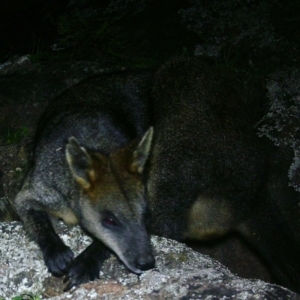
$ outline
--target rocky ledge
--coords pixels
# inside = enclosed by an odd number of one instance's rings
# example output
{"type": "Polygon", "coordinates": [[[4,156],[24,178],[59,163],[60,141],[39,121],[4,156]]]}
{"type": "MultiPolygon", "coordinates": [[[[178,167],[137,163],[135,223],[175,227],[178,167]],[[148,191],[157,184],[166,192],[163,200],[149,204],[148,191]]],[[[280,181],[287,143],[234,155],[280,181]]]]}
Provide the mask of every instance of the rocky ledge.
{"type": "MultiPolygon", "coordinates": [[[[23,227],[18,221],[9,223],[0,223],[0,297],[7,299],[11,297],[23,294],[37,295],[44,299],[60,300],[67,299],[89,300],[106,299],[232,299],[300,299],[300,296],[282,287],[273,284],[269,284],[259,280],[253,280],[243,279],[232,274],[226,267],[206,256],[196,252],[181,243],[163,238],[153,236],[152,241],[156,258],[156,268],[145,272],[139,277],[127,271],[125,267],[114,257],[106,261],[101,272],[101,279],[83,285],[63,294],[63,287],[62,278],[54,278],[48,272],[43,262],[41,253],[36,245],[26,237],[23,227]]],[[[70,229],[59,223],[58,230],[64,242],[70,246],[76,255],[82,251],[91,241],[88,237],[84,235],[78,227],[70,229]]]]}

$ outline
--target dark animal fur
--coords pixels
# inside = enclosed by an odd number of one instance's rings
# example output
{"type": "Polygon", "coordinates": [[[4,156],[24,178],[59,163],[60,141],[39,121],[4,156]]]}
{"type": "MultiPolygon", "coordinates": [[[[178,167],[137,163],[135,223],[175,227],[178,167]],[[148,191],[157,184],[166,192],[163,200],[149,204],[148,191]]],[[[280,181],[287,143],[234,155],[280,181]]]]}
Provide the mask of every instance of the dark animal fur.
{"type": "Polygon", "coordinates": [[[26,178],[23,186],[15,200],[16,209],[31,238],[36,241],[43,253],[44,259],[49,271],[56,276],[65,275],[66,290],[84,282],[98,278],[101,265],[111,251],[115,253],[132,272],[139,273],[154,266],[154,259],[150,243],[150,239],[145,227],[145,217],[147,210],[147,203],[144,196],[144,186],[142,180],[143,168],[149,154],[153,130],[149,129],[149,110],[148,99],[151,74],[144,73],[130,75],[125,74],[95,77],[75,86],[54,101],[42,117],[37,131],[34,158],[34,163],[26,178]],[[52,222],[58,218],[71,225],[79,223],[93,238],[94,242],[82,253],[74,259],[72,251],[64,244],[55,231],[52,222]]]}
{"type": "Polygon", "coordinates": [[[196,59],[176,59],[169,62],[158,71],[154,82],[155,116],[154,126],[155,130],[153,151],[151,155],[147,187],[153,218],[152,231],[156,234],[182,241],[187,238],[204,240],[219,237],[236,230],[253,244],[268,262],[279,282],[296,291],[300,292],[299,227],[299,213],[298,204],[299,196],[289,188],[282,174],[286,175],[286,171],[280,171],[280,159],[275,160],[278,150],[266,140],[257,136],[254,127],[260,116],[255,103],[246,103],[237,89],[239,78],[224,76],[222,70],[207,65],[196,59]],[[293,210],[293,217],[289,219],[293,210]]]}

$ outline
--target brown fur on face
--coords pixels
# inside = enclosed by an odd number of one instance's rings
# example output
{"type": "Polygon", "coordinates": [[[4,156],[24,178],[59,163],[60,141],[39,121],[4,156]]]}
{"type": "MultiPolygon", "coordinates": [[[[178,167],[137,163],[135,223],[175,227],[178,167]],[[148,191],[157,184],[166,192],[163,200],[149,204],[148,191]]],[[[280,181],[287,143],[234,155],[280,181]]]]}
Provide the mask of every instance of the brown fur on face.
{"type": "Polygon", "coordinates": [[[141,174],[137,173],[137,169],[132,168],[133,158],[132,152],[126,147],[113,153],[108,157],[98,153],[93,153],[91,156],[91,163],[87,173],[87,177],[88,181],[79,178],[78,183],[87,194],[91,202],[96,202],[110,194],[120,198],[120,194],[127,194],[131,190],[142,189],[141,174]]]}
{"type": "MultiPolygon", "coordinates": [[[[92,201],[101,198],[102,194],[106,195],[121,188],[122,183],[126,182],[126,186],[136,188],[137,184],[140,188],[142,187],[141,176],[144,166],[143,167],[144,162],[141,163],[141,160],[146,159],[137,151],[138,143],[135,141],[127,146],[117,150],[108,156],[95,152],[89,151],[78,145],[76,145],[77,149],[80,153],[80,155],[76,154],[78,160],[84,161],[83,167],[80,174],[78,171],[75,160],[71,156],[69,152],[67,152],[67,159],[75,179],[81,187],[89,196],[92,201]]],[[[148,152],[151,148],[146,147],[148,152]]]]}
{"type": "Polygon", "coordinates": [[[144,187],[142,181],[142,172],[150,150],[153,133],[153,129],[151,127],[146,133],[141,140],[136,140],[124,147],[118,149],[107,156],[97,152],[91,151],[79,145],[78,141],[74,137],[70,138],[66,148],[66,156],[69,166],[74,178],[81,188],[81,190],[85,195],[82,202],[91,205],[96,211],[107,210],[116,211],[135,219],[140,220],[143,216],[143,212],[145,205],[143,198],[144,192],[144,187]]]}
{"type": "Polygon", "coordinates": [[[107,156],[97,152],[86,149],[80,145],[75,138],[70,138],[66,148],[66,157],[72,174],[80,189],[80,196],[77,210],[80,211],[80,221],[82,226],[86,230],[93,236],[102,242],[109,248],[114,251],[130,270],[137,273],[141,272],[136,263],[140,258],[144,256],[146,261],[153,264],[153,257],[151,253],[151,249],[150,240],[145,227],[145,212],[147,208],[147,204],[145,198],[144,186],[142,182],[142,172],[150,150],[153,129],[151,127],[140,141],[135,141],[122,148],[117,149],[107,156]]]}

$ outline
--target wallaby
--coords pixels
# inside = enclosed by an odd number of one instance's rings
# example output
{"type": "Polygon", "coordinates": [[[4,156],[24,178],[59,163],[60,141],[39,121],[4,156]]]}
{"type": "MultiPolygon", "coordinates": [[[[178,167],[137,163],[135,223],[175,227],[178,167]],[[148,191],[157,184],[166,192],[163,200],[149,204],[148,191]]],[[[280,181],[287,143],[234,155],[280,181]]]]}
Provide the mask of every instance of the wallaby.
{"type": "Polygon", "coordinates": [[[275,169],[273,165],[272,156],[278,150],[267,139],[259,138],[254,127],[259,118],[254,104],[243,100],[238,90],[235,86],[240,78],[234,82],[229,77],[222,75],[222,70],[204,63],[198,58],[177,58],[166,63],[156,74],[153,87],[154,109],[154,128],[153,149],[150,157],[147,184],[147,195],[152,213],[152,233],[181,241],[192,239],[204,240],[221,237],[230,232],[237,232],[243,235],[261,254],[268,262],[279,282],[300,293],[300,264],[299,253],[300,249],[298,229],[300,219],[298,205],[299,196],[287,186],[286,180],[282,180],[276,175],[276,184],[274,180],[275,169]],[[283,214],[284,205],[293,206],[297,217],[289,220],[290,213],[283,214]],[[273,198],[279,189],[285,190],[280,200],[273,198]],[[284,195],[290,195],[288,200],[284,195]]]}
{"type": "Polygon", "coordinates": [[[110,252],[114,253],[130,271],[139,274],[143,271],[154,267],[155,261],[146,227],[148,206],[144,194],[143,172],[150,150],[153,132],[152,126],[149,130],[148,89],[151,75],[146,72],[132,75],[124,74],[117,74],[92,78],[74,86],[51,103],[41,119],[36,135],[33,166],[28,173],[23,185],[14,202],[18,213],[29,235],[40,246],[47,269],[55,276],[65,275],[66,290],[85,282],[98,278],[101,266],[110,252]],[[79,224],[93,239],[93,243],[74,259],[73,252],[63,242],[55,231],[53,223],[58,218],[71,225],[79,224]]]}

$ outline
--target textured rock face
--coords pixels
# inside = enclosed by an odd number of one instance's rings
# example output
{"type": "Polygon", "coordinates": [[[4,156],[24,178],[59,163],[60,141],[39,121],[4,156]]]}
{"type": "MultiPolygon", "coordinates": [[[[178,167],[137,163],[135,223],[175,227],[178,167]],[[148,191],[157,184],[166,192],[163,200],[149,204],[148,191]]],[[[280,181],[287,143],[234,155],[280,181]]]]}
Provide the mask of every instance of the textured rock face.
{"type": "MultiPolygon", "coordinates": [[[[130,273],[126,269],[115,257],[111,257],[104,265],[100,275],[101,279],[81,286],[66,293],[62,293],[63,285],[62,278],[54,278],[47,271],[38,248],[35,244],[27,239],[21,223],[13,222],[11,223],[0,223],[0,297],[7,299],[13,296],[30,293],[39,295],[43,298],[49,298],[54,300],[71,299],[183,299],[300,299],[300,296],[282,287],[265,283],[259,280],[246,280],[233,275],[230,271],[219,263],[205,256],[193,251],[184,245],[174,241],[158,237],[151,237],[156,256],[156,268],[143,273],[140,277],[130,273]]],[[[80,252],[90,243],[90,239],[86,236],[76,227],[71,229],[59,224],[59,231],[62,238],[72,249],[76,255],[80,252]]]]}

